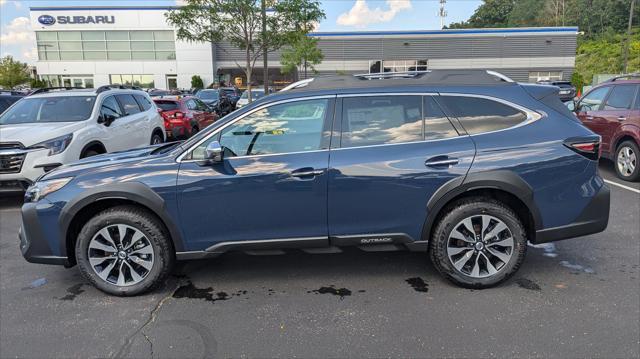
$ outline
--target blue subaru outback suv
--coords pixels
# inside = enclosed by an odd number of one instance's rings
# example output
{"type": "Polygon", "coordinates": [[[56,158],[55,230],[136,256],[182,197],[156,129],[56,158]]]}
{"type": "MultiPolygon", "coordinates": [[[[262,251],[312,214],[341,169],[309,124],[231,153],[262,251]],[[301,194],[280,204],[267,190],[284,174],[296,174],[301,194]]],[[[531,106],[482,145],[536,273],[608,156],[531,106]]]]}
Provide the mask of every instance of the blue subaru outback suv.
{"type": "Polygon", "coordinates": [[[608,223],[609,191],[597,171],[600,138],[585,127],[559,102],[556,87],[519,84],[493,71],[441,71],[328,77],[302,81],[230,114],[187,141],[93,157],[57,169],[44,175],[26,192],[19,235],[22,253],[29,262],[78,266],[83,275],[99,289],[114,295],[134,295],[153,289],[169,274],[176,260],[214,257],[229,251],[278,251],[295,248],[311,253],[334,253],[349,245],[368,251],[408,249],[427,252],[440,274],[463,287],[480,288],[498,284],[515,273],[523,261],[528,243],[542,243],[604,231],[608,223]]]}

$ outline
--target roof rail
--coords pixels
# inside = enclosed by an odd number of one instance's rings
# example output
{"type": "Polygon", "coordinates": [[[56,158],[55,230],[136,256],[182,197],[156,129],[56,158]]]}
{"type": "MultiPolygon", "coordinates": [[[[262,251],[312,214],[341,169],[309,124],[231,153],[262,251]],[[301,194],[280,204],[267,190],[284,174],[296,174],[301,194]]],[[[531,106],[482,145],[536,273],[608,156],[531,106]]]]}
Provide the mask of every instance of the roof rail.
{"type": "Polygon", "coordinates": [[[636,78],[640,78],[640,73],[632,73],[628,74],[624,74],[619,76],[616,76],[604,82],[614,82],[618,80],[625,79],[636,78]]]}
{"type": "Polygon", "coordinates": [[[34,90],[28,94],[28,96],[36,94],[49,92],[54,91],[66,90],[79,89],[86,89],[83,87],[44,87],[46,88],[41,88],[34,90]]]}
{"type": "Polygon", "coordinates": [[[281,92],[288,91],[294,89],[305,87],[315,79],[313,78],[308,78],[310,79],[306,79],[295,82],[288,85],[279,91],[281,92]]]}
{"type": "Polygon", "coordinates": [[[423,74],[432,72],[430,70],[425,70],[421,71],[417,71],[397,72],[387,72],[371,73],[357,74],[352,76],[367,79],[374,79],[397,78],[415,78],[420,76],[423,74]]]}
{"type": "Polygon", "coordinates": [[[117,84],[113,84],[109,85],[105,85],[101,86],[96,89],[96,93],[99,94],[99,93],[113,89],[123,89],[138,90],[143,91],[141,90],[143,89],[138,86],[125,85],[117,84]]]}

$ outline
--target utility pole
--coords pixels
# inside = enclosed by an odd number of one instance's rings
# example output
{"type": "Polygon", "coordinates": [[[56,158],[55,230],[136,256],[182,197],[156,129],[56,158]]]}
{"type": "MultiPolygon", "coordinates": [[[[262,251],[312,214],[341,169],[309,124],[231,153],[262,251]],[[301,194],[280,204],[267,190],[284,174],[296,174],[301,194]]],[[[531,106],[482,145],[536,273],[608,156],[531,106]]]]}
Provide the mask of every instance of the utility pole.
{"type": "Polygon", "coordinates": [[[636,0],[632,0],[631,3],[630,8],[628,25],[627,36],[624,47],[623,56],[623,73],[627,73],[628,59],[629,45],[631,38],[632,25],[634,9],[635,4],[636,0]]]}
{"type": "MultiPolygon", "coordinates": [[[[264,91],[266,96],[268,94],[269,84],[269,77],[268,58],[268,54],[267,47],[263,45],[263,75],[264,91]]],[[[261,0],[262,24],[262,30],[263,42],[267,41],[266,36],[267,38],[266,11],[266,0],[261,0]]]]}
{"type": "Polygon", "coordinates": [[[445,9],[446,0],[440,0],[440,7],[438,15],[440,17],[440,21],[441,29],[443,29],[445,25],[444,26],[445,17],[447,16],[447,12],[445,9]]]}

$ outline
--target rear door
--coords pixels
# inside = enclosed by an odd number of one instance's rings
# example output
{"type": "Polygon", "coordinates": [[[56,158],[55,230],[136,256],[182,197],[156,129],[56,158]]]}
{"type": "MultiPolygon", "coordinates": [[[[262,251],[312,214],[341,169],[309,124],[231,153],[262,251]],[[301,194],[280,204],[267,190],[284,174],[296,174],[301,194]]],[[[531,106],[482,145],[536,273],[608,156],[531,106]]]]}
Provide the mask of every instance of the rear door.
{"type": "Polygon", "coordinates": [[[107,126],[105,124],[98,126],[104,126],[104,134],[101,139],[105,146],[108,152],[119,151],[125,149],[126,145],[126,139],[129,134],[129,126],[124,116],[124,114],[119,102],[116,100],[115,96],[109,96],[104,98],[100,110],[100,114],[104,119],[107,115],[116,119],[107,126]]]}
{"type": "Polygon", "coordinates": [[[621,126],[631,119],[634,101],[638,86],[635,84],[618,84],[613,87],[605,101],[601,111],[602,115],[603,129],[601,133],[603,148],[607,149],[611,153],[615,152],[614,136],[621,126]]]}
{"type": "Polygon", "coordinates": [[[449,180],[467,174],[475,153],[475,146],[469,136],[459,133],[445,115],[433,97],[417,95],[371,95],[367,96],[344,97],[339,100],[335,129],[342,129],[333,133],[330,163],[328,214],[330,235],[334,243],[341,245],[399,243],[421,240],[421,230],[427,215],[427,203],[436,190],[449,180]]]}
{"type": "Polygon", "coordinates": [[[145,122],[145,114],[138,103],[131,94],[114,95],[119,103],[120,103],[124,116],[118,120],[127,132],[126,136],[120,141],[118,141],[123,150],[150,145],[151,133],[146,129],[145,122]]]}

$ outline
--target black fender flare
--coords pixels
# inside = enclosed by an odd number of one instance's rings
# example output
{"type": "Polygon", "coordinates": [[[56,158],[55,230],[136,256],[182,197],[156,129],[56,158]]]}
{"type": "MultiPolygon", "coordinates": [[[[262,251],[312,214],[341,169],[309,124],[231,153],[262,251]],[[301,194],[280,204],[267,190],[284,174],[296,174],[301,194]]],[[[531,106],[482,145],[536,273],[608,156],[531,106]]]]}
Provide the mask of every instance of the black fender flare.
{"type": "Polygon", "coordinates": [[[174,247],[175,251],[184,251],[184,244],[180,230],[176,224],[167,213],[166,207],[164,199],[150,188],[144,184],[139,182],[130,182],[126,183],[109,184],[100,186],[84,191],[81,195],[66,203],[62,209],[59,218],[59,227],[61,231],[61,236],[60,247],[61,253],[66,253],[67,249],[67,235],[71,222],[81,210],[91,203],[102,200],[111,199],[122,199],[135,202],[148,208],[163,222],[170,234],[174,247]]]}
{"type": "Polygon", "coordinates": [[[428,239],[429,238],[436,219],[441,210],[454,198],[466,192],[481,189],[495,189],[503,191],[515,196],[527,207],[533,218],[533,226],[536,231],[543,228],[542,217],[533,197],[533,191],[530,185],[514,172],[509,170],[496,170],[494,171],[486,171],[473,173],[455,178],[447,182],[436,191],[427,204],[427,211],[428,215],[422,230],[422,239],[428,239]]]}

